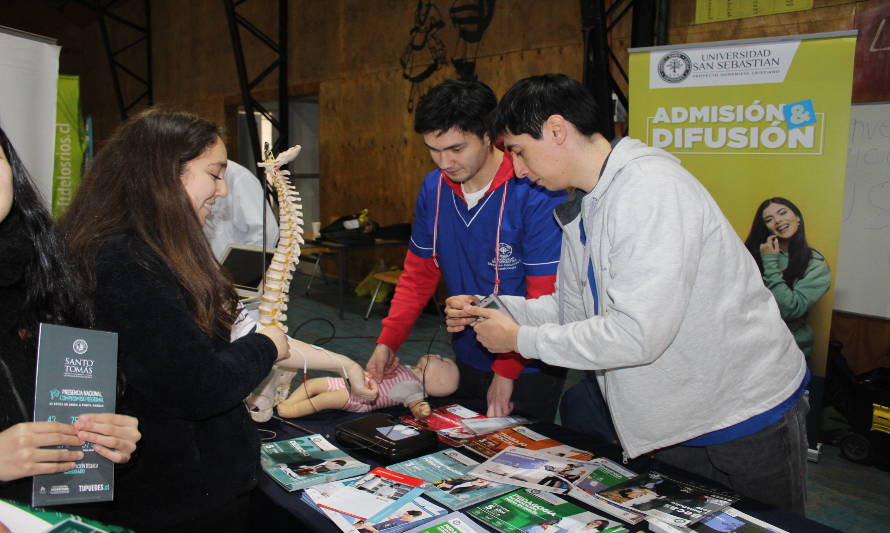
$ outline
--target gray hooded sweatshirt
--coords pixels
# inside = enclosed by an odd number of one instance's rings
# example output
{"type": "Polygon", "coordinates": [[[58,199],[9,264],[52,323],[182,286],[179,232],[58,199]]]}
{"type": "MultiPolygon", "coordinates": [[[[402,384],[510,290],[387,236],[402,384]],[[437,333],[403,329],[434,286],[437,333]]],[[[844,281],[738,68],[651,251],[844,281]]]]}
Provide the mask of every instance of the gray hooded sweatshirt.
{"type": "Polygon", "coordinates": [[[668,153],[627,137],[614,145],[595,189],[586,195],[579,192],[555,211],[564,230],[556,293],[533,300],[504,296],[504,302],[521,326],[517,341],[520,354],[558,366],[596,371],[624,452],[633,457],[742,422],[776,406],[797,391],[806,373],[806,364],[752,258],[708,191],[668,153]],[[587,264],[592,262],[599,310],[590,287],[587,264]],[[581,245],[580,226],[583,222],[587,246],[581,245]]]}

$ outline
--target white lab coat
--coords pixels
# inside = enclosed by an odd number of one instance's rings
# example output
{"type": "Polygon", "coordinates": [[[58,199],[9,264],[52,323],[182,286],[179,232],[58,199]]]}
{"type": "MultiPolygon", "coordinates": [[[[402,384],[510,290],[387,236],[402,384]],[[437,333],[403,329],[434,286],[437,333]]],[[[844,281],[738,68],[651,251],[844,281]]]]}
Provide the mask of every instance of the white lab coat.
{"type": "Polygon", "coordinates": [[[228,193],[225,197],[219,198],[215,201],[211,214],[207,217],[204,227],[204,231],[212,247],[213,253],[220,262],[228,246],[234,243],[262,246],[263,223],[261,206],[265,206],[266,216],[266,249],[273,252],[279,237],[279,228],[270,206],[263,200],[263,190],[257,177],[246,168],[229,159],[224,178],[227,183],[228,193]]]}

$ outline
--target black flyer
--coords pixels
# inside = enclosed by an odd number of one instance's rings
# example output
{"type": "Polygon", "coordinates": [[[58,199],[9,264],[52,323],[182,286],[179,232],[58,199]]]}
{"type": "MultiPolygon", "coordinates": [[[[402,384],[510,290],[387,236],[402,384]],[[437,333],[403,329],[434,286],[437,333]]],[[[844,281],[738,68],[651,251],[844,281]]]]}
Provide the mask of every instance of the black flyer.
{"type": "MultiPolygon", "coordinates": [[[[34,421],[55,421],[67,424],[73,424],[81,414],[115,412],[117,365],[117,333],[106,332],[46,324],[40,324],[34,416],[34,421]]],[[[112,500],[114,491],[114,464],[92,450],[91,442],[81,446],[84,456],[73,469],[62,473],[33,476],[32,506],[44,506],[112,500]]]]}

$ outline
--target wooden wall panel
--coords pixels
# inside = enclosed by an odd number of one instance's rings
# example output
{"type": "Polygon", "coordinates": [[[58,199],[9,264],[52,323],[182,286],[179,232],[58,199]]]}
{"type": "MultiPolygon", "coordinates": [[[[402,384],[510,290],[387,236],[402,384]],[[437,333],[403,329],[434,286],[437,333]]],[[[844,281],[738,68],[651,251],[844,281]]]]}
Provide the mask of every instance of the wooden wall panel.
{"type": "Polygon", "coordinates": [[[702,24],[694,24],[695,14],[695,0],[671,1],[669,24],[669,42],[676,43],[705,42],[827,32],[851,29],[858,0],[815,0],[813,9],[802,11],[702,24]]]}
{"type": "Polygon", "coordinates": [[[890,367],[890,320],[862,316],[840,312],[833,312],[830,339],[841,342],[844,347],[843,351],[852,371],[857,375],[879,367],[890,367]]]}
{"type": "MultiPolygon", "coordinates": [[[[382,225],[411,220],[414,199],[422,176],[433,166],[412,126],[412,117],[405,107],[412,87],[403,77],[399,60],[410,38],[417,2],[413,0],[289,0],[289,87],[317,87],[321,106],[321,207],[324,220],[367,207],[382,225]]],[[[233,124],[231,115],[240,101],[236,70],[221,0],[152,0],[155,102],[191,110],[220,122],[233,124]]],[[[581,77],[581,33],[579,0],[497,0],[494,17],[480,44],[468,51],[477,57],[477,74],[500,95],[519,78],[538,73],[561,71],[581,77]]],[[[693,25],[695,0],[670,1],[669,42],[696,42],[852,29],[855,14],[864,3],[856,0],[815,0],[814,10],[700,25],[693,25]]],[[[109,70],[97,24],[85,24],[81,31],[83,95],[84,110],[93,115],[99,146],[119,121],[109,70]]],[[[241,4],[239,9],[254,25],[275,36],[275,2],[255,0],[241,4]]],[[[246,32],[241,32],[250,73],[255,75],[273,59],[270,51],[246,32]]],[[[438,33],[450,56],[455,54],[458,34],[448,15],[453,0],[434,0],[445,25],[438,33]]],[[[631,24],[630,13],[612,30],[611,43],[621,65],[626,66],[631,24]]],[[[421,91],[455,73],[449,64],[424,83],[421,91]]],[[[275,76],[270,76],[257,89],[274,99],[275,76]]],[[[120,12],[139,8],[140,2],[123,2],[120,12]]]]}
{"type": "MultiPolygon", "coordinates": [[[[353,78],[322,83],[320,88],[322,173],[321,208],[323,220],[328,221],[342,215],[368,208],[373,219],[384,225],[411,221],[416,197],[423,176],[435,167],[422,143],[422,137],[413,131],[413,116],[404,109],[410,87],[401,76],[401,71],[391,71],[362,75],[353,78]]],[[[581,49],[579,44],[574,46],[554,46],[542,49],[514,52],[480,59],[477,65],[478,76],[500,96],[517,80],[530,75],[552,72],[563,72],[580,77],[581,49]]],[[[370,268],[375,257],[384,257],[388,265],[400,266],[404,252],[394,253],[388,251],[386,255],[365,254],[356,258],[350,272],[350,278],[357,281],[370,268]]],[[[431,86],[447,78],[448,71],[440,71],[424,85],[431,86]]]]}

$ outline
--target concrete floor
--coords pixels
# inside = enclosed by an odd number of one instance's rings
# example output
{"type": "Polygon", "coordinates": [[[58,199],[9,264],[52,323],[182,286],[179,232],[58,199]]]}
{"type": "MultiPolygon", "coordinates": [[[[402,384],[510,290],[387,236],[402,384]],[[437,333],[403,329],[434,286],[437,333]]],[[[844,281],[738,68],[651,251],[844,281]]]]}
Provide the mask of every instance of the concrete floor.
{"type": "MultiPolygon", "coordinates": [[[[872,466],[855,464],[841,457],[838,447],[824,446],[820,463],[808,463],[808,493],[807,516],[814,520],[844,531],[860,533],[885,533],[890,531],[890,473],[872,466]]],[[[297,338],[349,356],[363,364],[368,360],[374,348],[381,321],[388,309],[387,304],[376,303],[367,322],[363,318],[369,302],[367,297],[358,298],[351,292],[346,299],[344,320],[339,320],[336,307],[336,280],[324,283],[315,278],[309,297],[304,293],[308,276],[297,274],[291,285],[291,297],[288,314],[291,334],[297,338]]],[[[412,364],[424,353],[433,353],[453,357],[448,335],[436,313],[424,313],[399,353],[402,363],[412,364]]],[[[566,386],[570,386],[577,381],[579,374],[571,370],[566,386]]]]}

